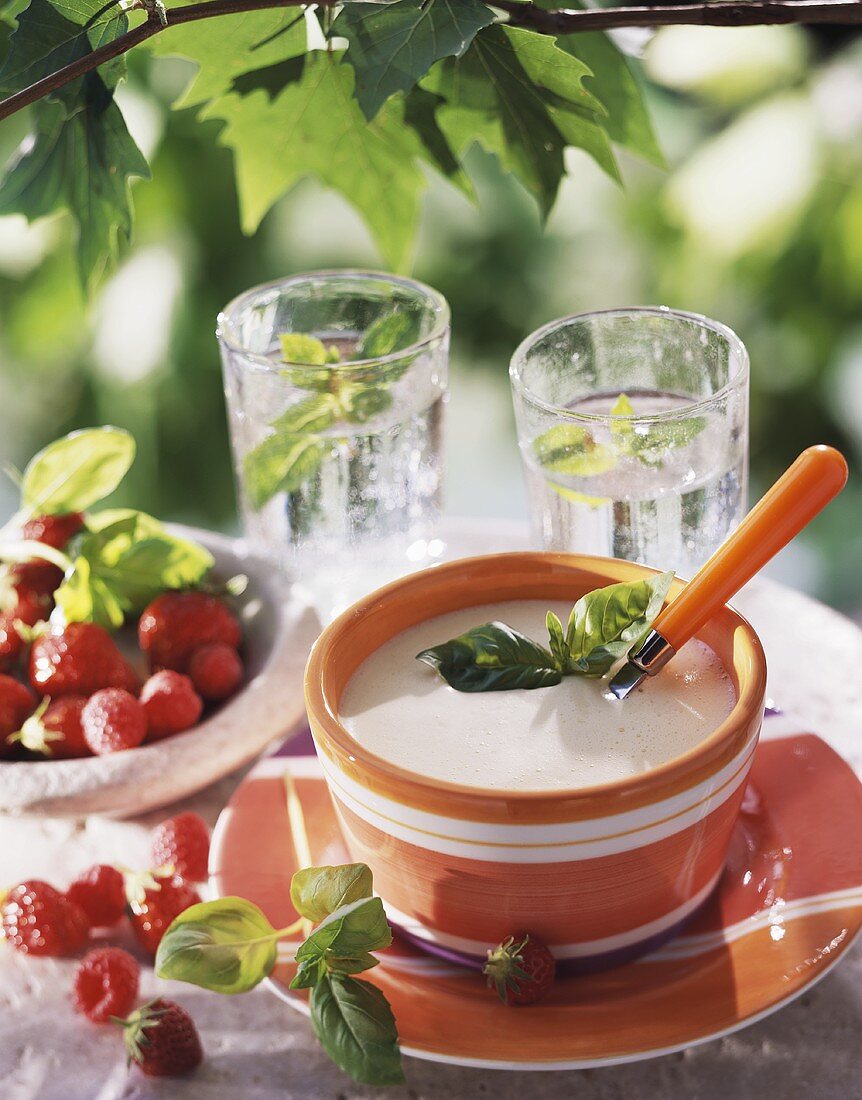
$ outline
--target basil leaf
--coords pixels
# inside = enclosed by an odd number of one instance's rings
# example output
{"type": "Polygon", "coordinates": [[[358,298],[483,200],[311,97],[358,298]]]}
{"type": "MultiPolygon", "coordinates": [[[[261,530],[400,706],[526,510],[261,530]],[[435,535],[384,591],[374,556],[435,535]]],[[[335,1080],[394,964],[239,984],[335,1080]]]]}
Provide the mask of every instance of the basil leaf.
{"type": "Polygon", "coordinates": [[[296,954],[296,959],[302,974],[322,964],[330,964],[332,960],[354,960],[356,973],[377,964],[369,953],[389,946],[392,941],[392,934],[386,918],[381,900],[375,897],[365,897],[340,907],[330,914],[301,945],[296,954]]]}
{"type": "Polygon", "coordinates": [[[329,448],[314,435],[304,436],[300,434],[275,432],[246,455],[243,464],[243,485],[252,507],[258,511],[279,492],[294,492],[315,475],[322,464],[329,448]]]}
{"type": "Polygon", "coordinates": [[[567,627],[566,642],[570,650],[570,670],[590,676],[602,676],[645,636],[662,607],[673,577],[673,572],[666,572],[635,582],[614,584],[586,594],[577,601],[571,613],[567,627]]]}
{"type": "Polygon", "coordinates": [[[550,649],[556,665],[563,672],[567,671],[569,660],[569,650],[567,646],[561,621],[554,612],[548,611],[546,618],[546,626],[549,634],[550,644],[550,649]]]}
{"type": "Polygon", "coordinates": [[[327,975],[312,990],[310,1000],[311,1021],[315,1034],[326,1052],[336,1065],[357,1082],[380,1086],[398,1084],[404,1081],[395,1019],[383,992],[369,983],[336,973],[327,975]]]}
{"type": "Polygon", "coordinates": [[[131,465],[135,454],[135,441],[127,431],[110,427],[76,431],[48,445],[29,462],[22,479],[22,508],[33,515],[83,511],[110,494],[118,485],[131,465]]]}
{"type": "Polygon", "coordinates": [[[450,686],[462,692],[477,692],[495,690],[529,689],[550,686],[561,682],[562,673],[547,650],[501,622],[491,622],[472,629],[449,641],[422,651],[416,658],[437,670],[450,686]]]}
{"type": "Polygon", "coordinates": [[[408,313],[393,313],[377,319],[367,329],[354,354],[354,358],[358,360],[381,358],[409,345],[413,341],[416,324],[415,320],[408,313]]]}
{"type": "Polygon", "coordinates": [[[372,893],[372,872],[364,863],[336,866],[308,867],[295,873],[291,881],[290,893],[293,906],[301,916],[316,923],[321,921],[341,907],[361,899],[370,897],[372,893]]]}
{"type": "Polygon", "coordinates": [[[158,594],[168,588],[182,588],[199,583],[214,565],[210,552],[193,541],[170,535],[154,517],[132,510],[112,510],[92,517],[89,525],[94,528],[78,540],[78,556],[54,597],[68,621],[92,621],[109,628],[118,628],[127,614],[138,613],[158,594]]]}
{"type": "Polygon", "coordinates": [[[278,336],[281,347],[283,361],[290,364],[321,366],[328,362],[327,348],[321,340],[308,334],[300,333],[283,333],[278,336]]]}
{"type": "Polygon", "coordinates": [[[553,472],[582,477],[592,476],[609,471],[616,465],[616,459],[611,449],[595,441],[591,433],[581,426],[572,424],[557,424],[533,440],[533,449],[537,459],[544,468],[553,472]]]}
{"type": "Polygon", "coordinates": [[[232,994],[245,992],[255,987],[271,972],[276,962],[278,933],[256,905],[240,897],[229,897],[191,906],[176,918],[165,933],[158,947],[155,962],[155,970],[158,977],[188,982],[216,992],[232,994]]]}

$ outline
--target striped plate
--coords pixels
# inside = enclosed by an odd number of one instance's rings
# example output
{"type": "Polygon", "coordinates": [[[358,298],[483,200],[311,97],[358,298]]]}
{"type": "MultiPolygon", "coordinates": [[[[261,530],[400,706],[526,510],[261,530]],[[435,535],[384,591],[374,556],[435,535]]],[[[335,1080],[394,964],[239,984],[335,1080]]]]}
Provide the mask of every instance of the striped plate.
{"type": "MultiPolygon", "coordinates": [[[[584,1068],[648,1058],[712,1039],[747,1025],[785,1005],[825,974],[850,947],[862,924],[862,787],[851,768],[822,740],[810,734],[778,735],[786,719],[767,718],[725,870],[713,896],[682,934],[655,953],[627,966],[595,975],[558,980],[549,999],[528,1009],[510,1010],[500,1004],[476,972],[426,954],[398,938],[368,977],[382,988],[394,1008],[404,1053],[451,1064],[538,1070],[584,1068]]],[[[296,917],[288,896],[292,872],[304,864],[336,864],[350,861],[315,756],[287,755],[262,760],[243,782],[218,822],[211,853],[212,884],[217,895],[241,895],[257,903],[276,927],[289,925],[296,917]]],[[[293,970],[291,945],[285,943],[270,984],[277,995],[305,1011],[304,995],[286,990],[293,970]]],[[[306,753],[310,743],[301,738],[287,749],[306,753]]]]}

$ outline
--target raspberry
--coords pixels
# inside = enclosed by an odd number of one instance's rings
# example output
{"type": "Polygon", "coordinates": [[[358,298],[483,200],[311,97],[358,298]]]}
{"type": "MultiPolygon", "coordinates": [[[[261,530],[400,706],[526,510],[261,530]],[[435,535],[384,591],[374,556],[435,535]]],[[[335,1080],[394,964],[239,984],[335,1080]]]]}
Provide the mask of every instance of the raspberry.
{"type": "Polygon", "coordinates": [[[157,741],[187,729],[194,725],[200,717],[204,705],[188,676],[168,669],[153,674],[145,683],[141,692],[140,700],[145,710],[149,729],[149,740],[157,741]]]}
{"type": "Polygon", "coordinates": [[[36,956],[59,956],[72,954],[79,950],[87,940],[89,929],[84,913],[61,893],[48,884],[38,880],[29,880],[14,886],[5,897],[0,912],[0,923],[4,937],[16,950],[36,956]]]}
{"type": "Polygon", "coordinates": [[[140,969],[136,960],[126,951],[113,947],[91,950],[79,964],[75,973],[73,987],[73,1002],[75,1010],[97,1023],[106,1023],[112,1016],[123,1017],[132,1011],[138,996],[140,969]]]}
{"type": "Polygon", "coordinates": [[[183,673],[194,650],[203,645],[220,641],[237,649],[241,641],[241,631],[238,621],[229,608],[216,597],[199,591],[171,592],[163,593],[147,607],[141,616],[138,631],[140,648],[149,655],[152,668],[170,668],[183,673]]]}
{"type": "Polygon", "coordinates": [[[235,649],[223,643],[212,643],[200,647],[193,652],[189,661],[188,672],[197,691],[205,700],[220,701],[232,695],[242,683],[244,670],[242,661],[235,649]]]}
{"type": "Polygon", "coordinates": [[[175,918],[192,905],[197,904],[202,900],[195,888],[177,875],[157,882],[155,886],[144,890],[142,900],[137,900],[130,906],[129,919],[136,936],[141,945],[154,957],[159,944],[165,932],[175,918]]]}
{"type": "Polygon", "coordinates": [[[197,1068],[203,1058],[203,1050],[195,1024],[189,1014],[175,1002],[159,998],[132,1013],[123,1023],[125,1044],[129,1061],[135,1061],[146,1076],[171,1077],[183,1075],[197,1068]]]}
{"type": "Polygon", "coordinates": [[[34,688],[51,697],[70,694],[91,695],[103,688],[122,687],[129,682],[126,663],[110,635],[105,629],[93,623],[72,623],[59,631],[53,631],[35,640],[31,648],[29,666],[29,679],[34,688]]]}
{"type": "Polygon", "coordinates": [[[209,829],[201,817],[193,812],[184,812],[159,824],[153,832],[151,849],[153,866],[160,867],[171,864],[176,874],[191,882],[204,882],[207,877],[210,840],[209,829]]]}
{"type": "Polygon", "coordinates": [[[96,692],[88,701],[82,712],[82,726],[85,740],[94,754],[101,755],[131,749],[140,745],[147,733],[147,718],[141,703],[128,692],[120,688],[108,688],[96,692]]]}
{"type": "Polygon", "coordinates": [[[44,699],[37,709],[24,723],[14,738],[27,750],[54,759],[67,759],[91,756],[91,751],[84,738],[81,722],[82,711],[87,701],[84,696],[68,695],[54,700],[44,699]]]}
{"type": "Polygon", "coordinates": [[[66,897],[83,911],[91,927],[108,927],[114,925],[124,915],[126,900],[123,877],[120,871],[110,865],[94,865],[77,877],[66,891],[66,897]]]}

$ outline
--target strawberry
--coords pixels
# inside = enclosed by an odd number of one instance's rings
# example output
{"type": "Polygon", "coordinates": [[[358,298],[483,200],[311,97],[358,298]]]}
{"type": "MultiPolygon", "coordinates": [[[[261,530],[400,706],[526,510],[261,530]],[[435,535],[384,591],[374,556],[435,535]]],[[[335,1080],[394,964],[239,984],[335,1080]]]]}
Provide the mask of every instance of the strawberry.
{"type": "Polygon", "coordinates": [[[189,659],[195,649],[206,644],[220,642],[237,649],[241,642],[241,628],[232,611],[217,597],[200,591],[169,591],[156,598],[141,615],[138,630],[140,648],[149,655],[152,667],[186,671],[189,659]]]}
{"type": "Polygon", "coordinates": [[[207,701],[220,701],[232,695],[242,683],[244,671],[242,660],[235,649],[223,643],[210,643],[194,650],[189,661],[188,673],[197,691],[207,701]]]}
{"type": "Polygon", "coordinates": [[[92,695],[82,711],[81,722],[85,741],[94,754],[103,755],[134,748],[141,744],[147,734],[147,718],[143,706],[133,695],[121,688],[105,688],[92,695]]]}
{"type": "Polygon", "coordinates": [[[157,741],[187,729],[197,722],[203,710],[203,703],[189,677],[168,668],[154,674],[147,680],[142,689],[140,699],[146,713],[149,741],[157,741]]]}
{"type": "Polygon", "coordinates": [[[9,738],[24,725],[26,717],[36,708],[37,698],[27,686],[7,675],[0,673],[0,758],[10,754],[13,742],[9,738]]]}
{"type": "Polygon", "coordinates": [[[75,1010],[97,1023],[106,1023],[113,1017],[124,1017],[132,1011],[138,996],[140,968],[136,960],[126,951],[114,946],[90,951],[77,967],[73,982],[73,1003],[75,1010]]]}
{"type": "Polygon", "coordinates": [[[72,537],[80,531],[84,523],[84,515],[78,511],[53,515],[44,515],[32,518],[23,525],[21,533],[22,539],[38,541],[59,550],[63,549],[72,537]]]}
{"type": "Polygon", "coordinates": [[[5,938],[17,950],[36,956],[61,956],[76,953],[88,939],[89,927],[84,913],[61,893],[45,882],[32,880],[15,885],[5,896],[0,913],[0,927],[5,938]]]}
{"type": "Polygon", "coordinates": [[[121,1023],[124,1029],[124,1039],[129,1062],[136,1062],[147,1076],[168,1077],[180,1076],[196,1069],[203,1059],[203,1050],[197,1030],[191,1017],[181,1006],[170,1000],[158,998],[132,1013],[121,1023]]]}
{"type": "MultiPolygon", "coordinates": [[[[69,541],[83,526],[83,516],[77,512],[36,517],[24,523],[21,533],[23,539],[37,541],[59,550],[63,549],[69,541]]],[[[32,591],[44,595],[51,595],[63,580],[63,570],[56,565],[43,559],[34,558],[29,561],[18,563],[14,566],[14,575],[17,581],[32,591]]]]}
{"type": "Polygon", "coordinates": [[[26,750],[56,759],[69,759],[91,756],[91,751],[84,738],[81,720],[82,711],[87,701],[85,696],[69,695],[53,700],[45,697],[32,715],[26,719],[18,732],[12,735],[12,740],[19,742],[26,750]]]}
{"type": "Polygon", "coordinates": [[[149,875],[152,884],[141,889],[141,896],[133,899],[129,906],[129,917],[134,933],[143,947],[154,956],[164,933],[177,916],[192,905],[200,903],[201,899],[196,889],[177,875],[157,881],[149,875]]]}
{"type": "Polygon", "coordinates": [[[34,688],[52,697],[71,694],[91,695],[103,688],[124,686],[128,681],[127,665],[109,633],[96,623],[76,622],[36,639],[31,647],[29,666],[29,679],[34,688]]]}
{"type": "Polygon", "coordinates": [[[487,977],[489,987],[494,987],[505,1005],[515,1006],[532,1004],[546,996],[554,983],[556,964],[554,957],[542,940],[524,933],[509,937],[489,953],[483,971],[487,977]]]}
{"type": "Polygon", "coordinates": [[[153,867],[170,865],[181,878],[194,882],[203,882],[207,879],[210,838],[208,826],[198,814],[191,812],[185,812],[164,821],[156,827],[152,835],[151,850],[153,867]]]}
{"type": "Polygon", "coordinates": [[[76,878],[66,891],[66,897],[83,911],[91,927],[110,927],[117,923],[125,912],[126,899],[123,876],[120,871],[109,865],[100,864],[92,866],[76,878]]]}
{"type": "Polygon", "coordinates": [[[21,624],[31,627],[43,620],[50,614],[50,601],[20,584],[8,588],[8,601],[4,600],[4,608],[0,613],[0,668],[9,668],[16,662],[26,644],[25,633],[20,628],[21,624]]]}

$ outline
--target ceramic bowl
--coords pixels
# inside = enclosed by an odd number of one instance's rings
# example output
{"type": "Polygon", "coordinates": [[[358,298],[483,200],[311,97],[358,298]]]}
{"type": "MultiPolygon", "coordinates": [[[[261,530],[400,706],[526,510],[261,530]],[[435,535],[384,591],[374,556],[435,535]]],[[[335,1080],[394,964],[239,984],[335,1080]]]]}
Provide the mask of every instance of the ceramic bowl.
{"type": "Polygon", "coordinates": [[[205,545],[215,557],[215,578],[223,580],[242,572],[249,577],[249,586],[239,601],[239,612],[243,625],[247,681],[240,691],[191,730],[159,742],[110,755],[71,760],[0,762],[0,811],[64,816],[94,813],[127,816],[171,803],[204,787],[256,757],[266,746],[287,732],[302,716],[302,667],[318,627],[312,613],[291,601],[273,565],[246,553],[240,541],[199,529],[175,527],[176,531],[205,545]]]}
{"type": "MultiPolygon", "coordinates": [[[[723,609],[698,635],[718,654],[736,689],[737,703],[726,720],[693,750],[657,768],[619,782],[552,792],[495,791],[423,778],[363,749],[337,720],[340,697],[351,674],[370,653],[398,633],[432,617],[479,604],[522,598],[573,602],[585,592],[612,582],[636,580],[654,571],[612,559],[541,553],[510,553],[457,561],[401,579],[356,603],[325,629],[313,648],[306,671],[306,705],[316,748],[352,858],[368,864],[391,919],[410,935],[431,948],[476,957],[509,934],[525,928],[542,938],[572,968],[595,969],[627,961],[670,937],[703,903],[719,880],[763,717],[766,669],[762,646],[749,624],[730,608],[723,609]]],[[[419,711],[404,736],[434,736],[419,711]]]]}

